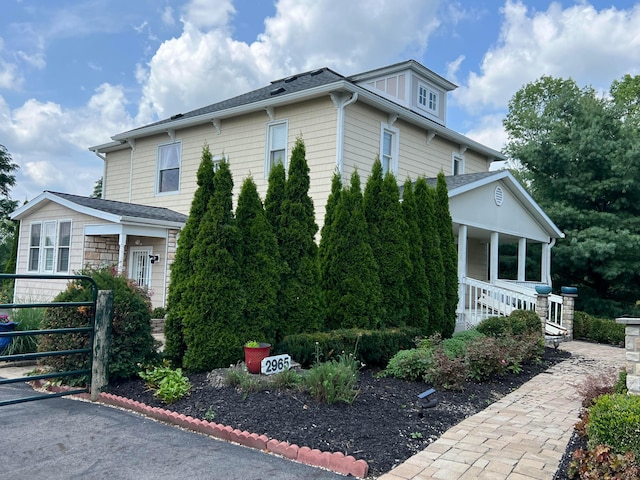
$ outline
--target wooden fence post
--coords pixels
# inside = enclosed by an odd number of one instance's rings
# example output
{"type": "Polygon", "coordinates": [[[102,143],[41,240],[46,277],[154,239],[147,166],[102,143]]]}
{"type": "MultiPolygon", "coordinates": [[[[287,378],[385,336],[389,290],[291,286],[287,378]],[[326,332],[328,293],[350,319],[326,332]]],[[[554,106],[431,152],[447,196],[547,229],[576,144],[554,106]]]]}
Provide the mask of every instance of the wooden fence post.
{"type": "Polygon", "coordinates": [[[108,368],[109,346],[110,332],[113,312],[114,292],[110,291],[100,290],[97,296],[95,325],[93,345],[92,378],[91,376],[90,401],[97,401],[101,391],[108,383],[108,368]]]}

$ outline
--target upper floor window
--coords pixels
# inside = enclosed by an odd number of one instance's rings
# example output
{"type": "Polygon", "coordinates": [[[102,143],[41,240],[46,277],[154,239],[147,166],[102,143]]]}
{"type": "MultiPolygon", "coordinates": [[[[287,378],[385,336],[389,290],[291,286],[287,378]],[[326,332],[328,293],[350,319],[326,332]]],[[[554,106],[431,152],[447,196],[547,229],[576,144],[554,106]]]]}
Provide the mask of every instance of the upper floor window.
{"type": "Polygon", "coordinates": [[[212,158],[214,172],[216,172],[220,169],[220,165],[222,161],[228,162],[229,161],[228,156],[222,155],[214,155],[212,158]]]}
{"type": "Polygon", "coordinates": [[[32,272],[49,273],[69,273],[71,238],[71,221],[66,220],[64,221],[52,221],[32,223],[30,227],[29,253],[28,264],[28,271],[32,272]]]}
{"type": "Polygon", "coordinates": [[[158,148],[157,176],[157,193],[175,192],[179,191],[181,158],[181,142],[170,143],[172,144],[160,145],[158,148]]]}
{"type": "Polygon", "coordinates": [[[438,93],[423,84],[419,84],[418,91],[418,104],[422,107],[434,114],[438,114],[438,93]]]}
{"type": "Polygon", "coordinates": [[[265,165],[265,178],[267,178],[273,166],[277,163],[282,163],[286,168],[288,128],[288,121],[269,123],[267,126],[267,139],[265,165]]]}
{"type": "Polygon", "coordinates": [[[381,136],[380,153],[379,155],[383,170],[383,174],[390,172],[397,176],[398,166],[399,138],[399,133],[398,129],[383,124],[381,128],[381,136]]]}
{"type": "Polygon", "coordinates": [[[464,156],[456,154],[452,154],[452,174],[455,175],[459,175],[465,173],[464,156]]]}

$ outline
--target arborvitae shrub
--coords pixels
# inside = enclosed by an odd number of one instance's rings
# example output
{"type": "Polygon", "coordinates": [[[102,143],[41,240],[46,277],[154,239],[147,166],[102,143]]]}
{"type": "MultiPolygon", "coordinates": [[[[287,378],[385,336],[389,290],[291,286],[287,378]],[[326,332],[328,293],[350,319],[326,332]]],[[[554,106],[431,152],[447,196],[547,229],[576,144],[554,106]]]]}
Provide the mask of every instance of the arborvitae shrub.
{"type": "MultiPolygon", "coordinates": [[[[157,358],[156,345],[151,333],[150,301],[146,291],[124,276],[115,274],[109,267],[96,270],[83,272],[95,280],[100,290],[112,290],[114,294],[114,305],[109,354],[109,379],[130,378],[139,372],[139,364],[152,362],[157,358]]],[[[91,313],[89,307],[49,307],[45,311],[41,329],[89,326],[91,313]]],[[[87,334],[78,333],[59,335],[39,335],[38,351],[51,351],[84,348],[89,348],[89,339],[87,334]]],[[[46,357],[41,360],[41,364],[51,367],[57,371],[67,371],[88,368],[88,360],[87,355],[46,357]]],[[[67,289],[56,296],[53,302],[78,302],[91,300],[91,289],[86,281],[79,280],[70,282],[67,289]]],[[[86,379],[77,378],[71,383],[82,384],[86,379]]]]}
{"type": "Polygon", "coordinates": [[[580,339],[600,343],[620,346],[625,344],[625,325],[617,323],[611,319],[597,318],[583,312],[575,312],[574,319],[574,331],[573,335],[575,339],[580,339]]]}

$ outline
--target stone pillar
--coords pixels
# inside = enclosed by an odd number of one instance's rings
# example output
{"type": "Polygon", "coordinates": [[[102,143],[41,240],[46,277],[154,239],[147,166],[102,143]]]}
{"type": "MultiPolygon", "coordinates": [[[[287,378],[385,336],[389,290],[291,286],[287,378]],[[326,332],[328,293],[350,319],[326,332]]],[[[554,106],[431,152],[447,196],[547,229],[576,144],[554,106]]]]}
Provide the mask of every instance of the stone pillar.
{"type": "Polygon", "coordinates": [[[575,309],[575,299],[577,296],[577,287],[562,287],[561,292],[563,300],[562,309],[562,326],[567,329],[567,340],[569,341],[573,340],[573,328],[575,309]]]}
{"type": "Polygon", "coordinates": [[[536,302],[536,311],[541,321],[541,325],[543,337],[546,333],[546,323],[548,319],[549,295],[541,293],[537,293],[536,302]]]}
{"type": "Polygon", "coordinates": [[[629,394],[640,395],[640,318],[616,318],[616,322],[625,325],[625,331],[626,365],[627,375],[626,384],[629,394]]]}

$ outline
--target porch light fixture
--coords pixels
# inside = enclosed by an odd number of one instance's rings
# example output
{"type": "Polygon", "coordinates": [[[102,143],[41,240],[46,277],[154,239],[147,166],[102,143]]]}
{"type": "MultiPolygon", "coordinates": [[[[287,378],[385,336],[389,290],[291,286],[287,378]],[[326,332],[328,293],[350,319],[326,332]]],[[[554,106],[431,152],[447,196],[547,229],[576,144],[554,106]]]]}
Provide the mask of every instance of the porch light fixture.
{"type": "Polygon", "coordinates": [[[157,255],[149,255],[150,260],[151,264],[154,264],[155,262],[159,261],[159,256],[157,255]]]}

